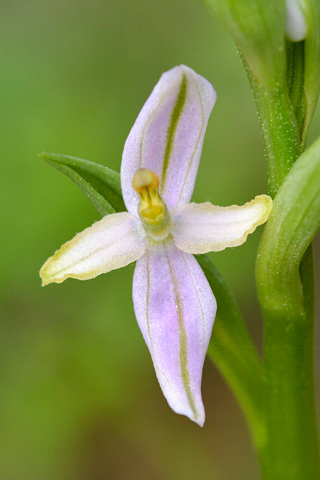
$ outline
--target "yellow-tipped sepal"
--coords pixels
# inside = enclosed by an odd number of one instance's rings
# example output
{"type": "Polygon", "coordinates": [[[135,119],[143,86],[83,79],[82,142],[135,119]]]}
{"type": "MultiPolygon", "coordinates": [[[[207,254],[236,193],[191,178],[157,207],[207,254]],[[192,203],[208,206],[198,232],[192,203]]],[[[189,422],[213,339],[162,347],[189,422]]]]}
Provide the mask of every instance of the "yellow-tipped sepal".
{"type": "Polygon", "coordinates": [[[107,215],[90,227],[79,233],[71,240],[63,245],[54,255],[47,260],[41,269],[40,274],[43,282],[43,286],[53,282],[60,283],[69,277],[84,280],[96,277],[98,275],[124,266],[140,258],[145,253],[145,244],[144,240],[145,234],[138,220],[134,215],[127,212],[122,212],[111,215],[107,215]]]}

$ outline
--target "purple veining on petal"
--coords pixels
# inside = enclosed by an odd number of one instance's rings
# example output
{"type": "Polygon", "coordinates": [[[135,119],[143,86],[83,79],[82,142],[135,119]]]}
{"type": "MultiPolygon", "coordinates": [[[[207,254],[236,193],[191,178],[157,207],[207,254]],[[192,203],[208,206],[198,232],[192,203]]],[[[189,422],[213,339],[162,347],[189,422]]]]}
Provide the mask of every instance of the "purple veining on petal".
{"type": "Polygon", "coordinates": [[[123,197],[129,211],[135,214],[139,198],[132,188],[132,179],[136,170],[141,167],[148,168],[158,175],[159,179],[164,180],[160,186],[163,197],[169,208],[173,209],[176,205],[190,201],[192,195],[203,143],[203,139],[209,116],[216,99],[215,91],[209,82],[186,66],[181,65],[163,74],[141,111],[127,139],[124,149],[121,170],[121,181],[123,197]]]}
{"type": "Polygon", "coordinates": [[[137,261],[133,284],[133,297],[136,316],[142,333],[150,351],[160,385],[167,400],[172,409],[178,413],[186,415],[194,421],[202,425],[204,421],[204,410],[201,397],[201,381],[203,365],[216,311],[216,305],[214,297],[206,279],[201,269],[193,256],[182,252],[175,248],[172,242],[166,242],[157,244],[147,251],[145,255],[137,261]]]}

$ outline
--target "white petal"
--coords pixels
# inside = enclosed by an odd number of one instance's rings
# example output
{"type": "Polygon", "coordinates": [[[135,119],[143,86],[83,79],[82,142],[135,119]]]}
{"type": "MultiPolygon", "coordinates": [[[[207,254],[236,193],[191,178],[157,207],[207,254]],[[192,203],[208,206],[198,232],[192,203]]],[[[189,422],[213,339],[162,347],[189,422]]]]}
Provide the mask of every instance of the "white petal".
{"type": "Polygon", "coordinates": [[[54,282],[60,283],[69,277],[75,278],[83,280],[93,278],[100,274],[125,266],[141,257],[145,250],[144,235],[139,222],[135,216],[127,212],[123,212],[106,216],[102,219],[75,236],[72,240],[66,243],[51,257],[46,262],[41,269],[40,274],[44,285],[54,282]]]}
{"type": "Polygon", "coordinates": [[[178,207],[173,217],[173,228],[172,233],[176,246],[187,253],[200,254],[212,251],[220,251],[228,247],[233,247],[243,244],[246,240],[248,234],[253,232],[257,226],[266,222],[272,207],[272,201],[270,197],[266,195],[261,195],[242,206],[237,206],[223,207],[215,206],[208,202],[200,204],[192,203],[178,207]]]}

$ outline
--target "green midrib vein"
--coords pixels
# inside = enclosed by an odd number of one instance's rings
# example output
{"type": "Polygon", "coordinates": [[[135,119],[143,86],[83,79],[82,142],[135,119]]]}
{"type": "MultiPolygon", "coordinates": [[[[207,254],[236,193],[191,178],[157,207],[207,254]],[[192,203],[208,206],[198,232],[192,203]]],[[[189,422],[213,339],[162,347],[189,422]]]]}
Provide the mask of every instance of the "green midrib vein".
{"type": "Polygon", "coordinates": [[[183,76],[178,97],[171,115],[171,118],[167,134],[167,140],[164,158],[162,171],[161,182],[161,189],[163,192],[165,184],[167,171],[169,164],[170,156],[172,152],[173,144],[176,131],[178,123],[184,107],[187,93],[187,79],[185,75],[183,76]]]}
{"type": "Polygon", "coordinates": [[[180,358],[181,374],[185,390],[188,400],[191,409],[196,419],[198,418],[198,413],[195,404],[190,385],[190,379],[188,369],[187,337],[185,328],[181,298],[179,293],[179,289],[178,282],[169,258],[168,252],[166,251],[167,260],[171,276],[173,282],[177,308],[179,326],[180,336],[180,358]]]}

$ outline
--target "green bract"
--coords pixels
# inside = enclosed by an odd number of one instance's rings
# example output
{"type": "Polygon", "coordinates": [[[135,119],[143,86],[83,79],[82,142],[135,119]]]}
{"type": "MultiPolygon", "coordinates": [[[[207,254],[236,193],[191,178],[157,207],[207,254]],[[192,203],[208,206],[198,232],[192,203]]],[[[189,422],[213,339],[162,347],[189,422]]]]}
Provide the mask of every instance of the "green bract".
{"type": "Polygon", "coordinates": [[[243,0],[239,1],[233,0],[205,0],[205,3],[214,11],[226,28],[232,35],[241,54],[244,58],[256,81],[264,84],[271,88],[278,84],[285,82],[285,19],[286,11],[284,2],[277,0],[243,0]]]}
{"type": "Polygon", "coordinates": [[[289,309],[303,310],[303,293],[300,278],[299,268],[302,258],[320,227],[320,139],[318,139],[297,161],[286,178],[274,201],[273,209],[264,233],[259,252],[257,264],[257,273],[259,289],[263,302],[264,308],[269,310],[277,309],[280,301],[285,301],[289,309]]]}

